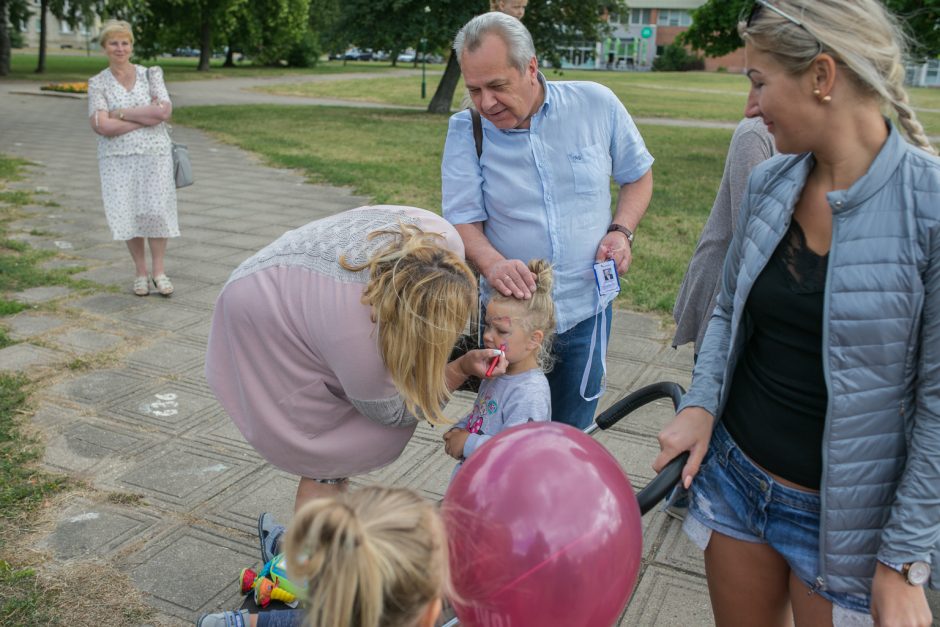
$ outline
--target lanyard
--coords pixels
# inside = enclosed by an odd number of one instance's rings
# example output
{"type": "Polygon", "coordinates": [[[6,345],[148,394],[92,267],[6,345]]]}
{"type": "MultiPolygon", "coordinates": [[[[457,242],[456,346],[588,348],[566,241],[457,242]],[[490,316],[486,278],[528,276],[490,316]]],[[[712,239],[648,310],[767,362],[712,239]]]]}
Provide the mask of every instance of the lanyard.
{"type": "Polygon", "coordinates": [[[580,395],[583,400],[588,401],[592,401],[598,399],[606,390],[606,358],[607,346],[606,311],[607,307],[603,302],[599,292],[597,292],[597,305],[594,316],[594,326],[592,331],[590,349],[587,359],[580,386],[580,395]],[[601,342],[600,351],[602,371],[602,376],[600,388],[596,395],[589,397],[585,396],[587,384],[591,369],[597,336],[598,313],[600,314],[601,324],[601,342]]]}

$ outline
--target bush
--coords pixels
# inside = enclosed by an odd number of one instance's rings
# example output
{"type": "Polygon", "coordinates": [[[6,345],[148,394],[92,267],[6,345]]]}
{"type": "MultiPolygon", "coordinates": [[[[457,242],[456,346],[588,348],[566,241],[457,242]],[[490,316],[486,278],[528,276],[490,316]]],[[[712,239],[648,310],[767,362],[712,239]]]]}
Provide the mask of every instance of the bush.
{"type": "Polygon", "coordinates": [[[23,34],[19,30],[15,28],[11,28],[9,31],[10,47],[16,49],[20,49],[25,47],[25,39],[23,34]]]}
{"type": "Polygon", "coordinates": [[[288,53],[286,59],[288,66],[307,68],[315,66],[320,56],[321,52],[319,42],[319,38],[316,33],[308,31],[301,40],[292,47],[288,53]]]}
{"type": "Polygon", "coordinates": [[[685,71],[704,70],[705,63],[703,58],[690,53],[682,46],[677,43],[672,43],[665,48],[662,54],[655,58],[652,67],[653,71],[685,71]]]}

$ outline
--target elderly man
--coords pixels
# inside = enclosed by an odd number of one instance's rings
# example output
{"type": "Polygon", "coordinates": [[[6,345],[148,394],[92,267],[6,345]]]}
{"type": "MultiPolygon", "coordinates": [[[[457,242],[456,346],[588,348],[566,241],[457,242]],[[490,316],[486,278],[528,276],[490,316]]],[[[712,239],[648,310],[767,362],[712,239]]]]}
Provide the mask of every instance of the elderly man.
{"type": "Polygon", "coordinates": [[[652,191],[652,158],[628,113],[610,89],[592,82],[547,82],[539,70],[531,35],[520,21],[500,12],[489,12],[466,23],[453,43],[471,99],[482,117],[482,152],[478,155],[470,110],[451,117],[442,162],[443,213],[462,236],[468,257],[482,273],[487,288],[520,298],[530,298],[536,284],[525,263],[532,258],[548,258],[554,266],[557,331],[554,368],[549,374],[553,419],[582,428],[591,423],[601,390],[606,339],[610,326],[612,294],[599,294],[592,264],[612,259],[619,274],[630,266],[633,234],[648,205],[652,191]],[[611,219],[610,176],[620,188],[615,213],[611,219]]]}

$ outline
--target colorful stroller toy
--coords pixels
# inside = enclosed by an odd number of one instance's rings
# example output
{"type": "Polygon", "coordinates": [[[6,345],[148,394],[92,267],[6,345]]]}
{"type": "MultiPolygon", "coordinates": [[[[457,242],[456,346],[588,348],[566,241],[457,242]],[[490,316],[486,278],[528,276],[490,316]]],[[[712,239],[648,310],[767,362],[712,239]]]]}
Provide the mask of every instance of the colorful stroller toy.
{"type": "Polygon", "coordinates": [[[303,593],[304,589],[290,581],[286,573],[286,563],[284,554],[278,554],[262,567],[260,572],[256,573],[252,568],[243,569],[239,578],[241,594],[247,595],[253,591],[255,603],[261,608],[266,608],[273,601],[280,601],[292,608],[297,607],[299,600],[303,593]]]}

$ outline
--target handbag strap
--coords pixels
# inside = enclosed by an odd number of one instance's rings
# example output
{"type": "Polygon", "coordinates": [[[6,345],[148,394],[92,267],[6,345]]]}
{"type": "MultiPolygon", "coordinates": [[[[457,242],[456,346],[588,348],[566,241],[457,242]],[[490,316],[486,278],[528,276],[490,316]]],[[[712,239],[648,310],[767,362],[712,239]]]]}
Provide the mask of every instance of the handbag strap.
{"type": "Polygon", "coordinates": [[[483,148],[483,136],[481,116],[479,112],[474,108],[470,107],[470,113],[471,117],[473,134],[474,138],[477,156],[479,161],[482,154],[483,148]]]}
{"type": "MultiPolygon", "coordinates": [[[[148,83],[148,91],[150,94],[152,100],[153,96],[152,89],[153,83],[151,74],[156,66],[151,66],[147,68],[145,73],[147,77],[148,83]]],[[[168,139],[173,143],[172,132],[172,126],[167,122],[162,122],[160,123],[163,127],[168,139]]]]}

